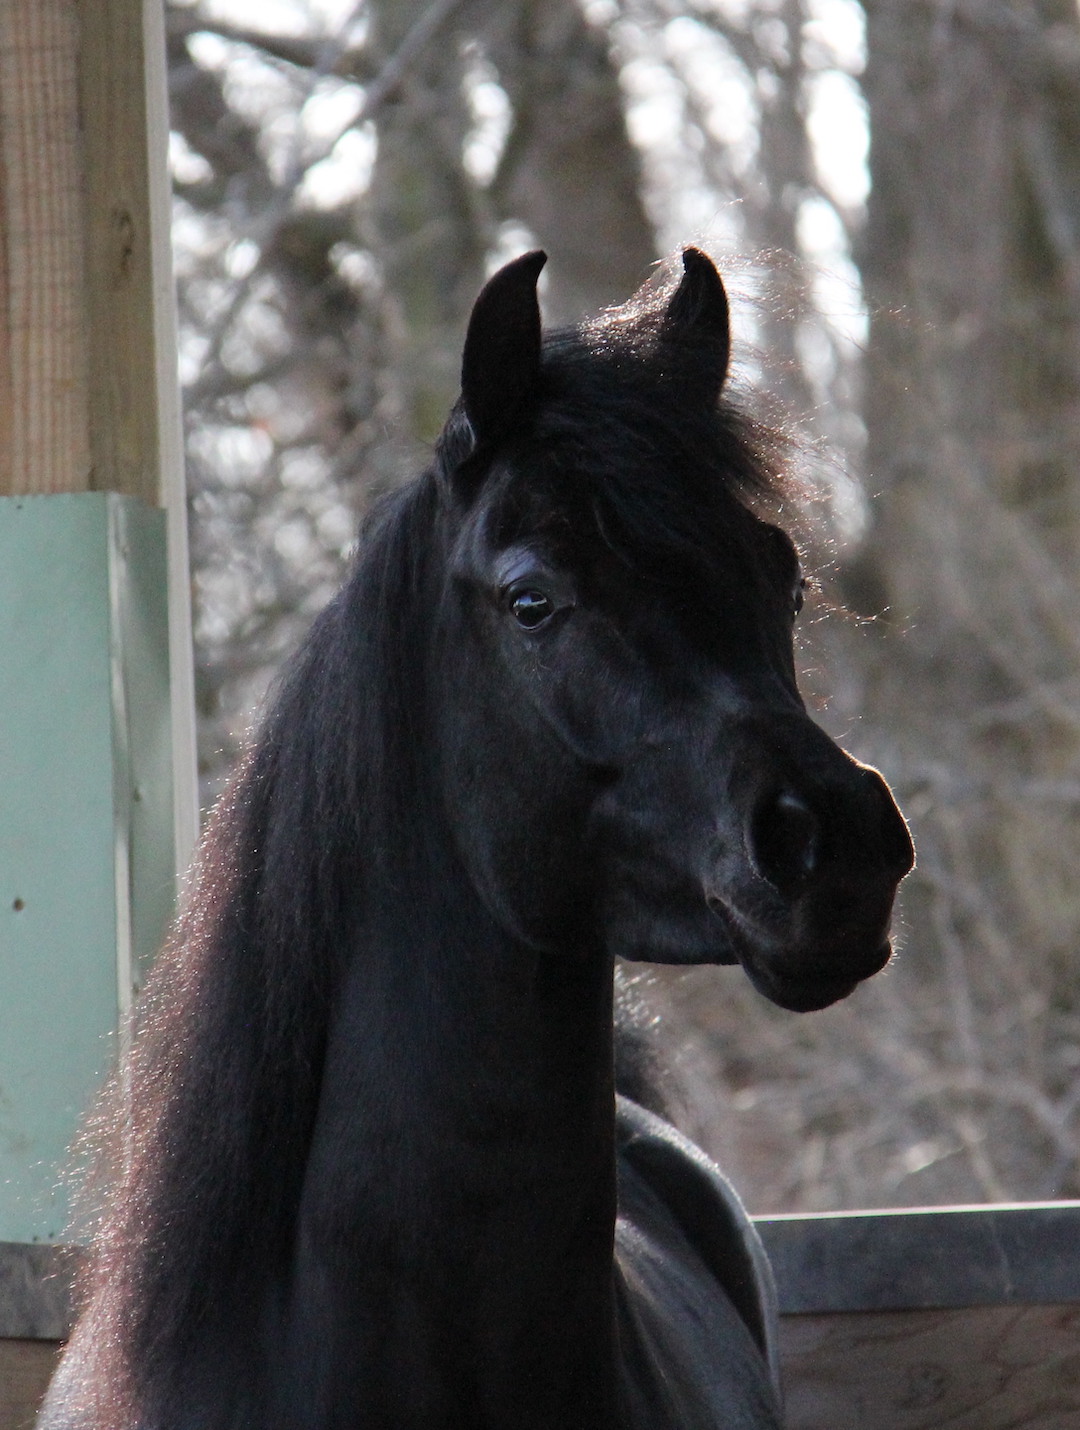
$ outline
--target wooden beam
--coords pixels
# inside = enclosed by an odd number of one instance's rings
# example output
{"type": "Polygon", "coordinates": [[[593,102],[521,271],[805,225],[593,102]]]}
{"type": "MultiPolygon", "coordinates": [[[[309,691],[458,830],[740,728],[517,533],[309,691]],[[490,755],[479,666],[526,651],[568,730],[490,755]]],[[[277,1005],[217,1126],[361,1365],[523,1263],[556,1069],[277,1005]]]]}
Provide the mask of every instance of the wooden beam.
{"type": "Polygon", "coordinates": [[[6,0],[0,7],[0,392],[0,495],[87,490],[91,472],[86,310],[84,295],[85,227],[79,129],[78,30],[73,0],[6,0]]]}
{"type": "Polygon", "coordinates": [[[4,0],[0,19],[0,496],[103,489],[162,503],[157,400],[147,114],[142,0],[4,0]]]}
{"type": "Polygon", "coordinates": [[[775,1274],[781,1311],[790,1315],[963,1308],[985,1305],[1080,1304],[1080,1201],[1010,1204],[760,1217],[755,1219],[775,1274]]]}
{"type": "Polygon", "coordinates": [[[88,390],[91,488],[140,496],[152,504],[162,504],[157,402],[149,170],[143,17],[143,0],[79,0],[79,114],[82,137],[85,192],[85,288],[89,339],[88,390]]]}

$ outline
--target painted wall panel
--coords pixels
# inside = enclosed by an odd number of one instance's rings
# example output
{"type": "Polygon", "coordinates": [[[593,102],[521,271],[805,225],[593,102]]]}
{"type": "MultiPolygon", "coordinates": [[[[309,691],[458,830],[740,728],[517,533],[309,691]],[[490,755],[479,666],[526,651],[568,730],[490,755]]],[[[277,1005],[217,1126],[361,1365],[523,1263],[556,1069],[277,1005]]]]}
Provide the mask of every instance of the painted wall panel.
{"type": "Polygon", "coordinates": [[[130,1003],[133,967],[156,945],[171,896],[172,863],[163,515],[132,499],[100,492],[0,500],[0,1240],[56,1240],[64,1234],[68,1203],[57,1176],[90,1093],[113,1062],[119,1011],[130,1003]]]}

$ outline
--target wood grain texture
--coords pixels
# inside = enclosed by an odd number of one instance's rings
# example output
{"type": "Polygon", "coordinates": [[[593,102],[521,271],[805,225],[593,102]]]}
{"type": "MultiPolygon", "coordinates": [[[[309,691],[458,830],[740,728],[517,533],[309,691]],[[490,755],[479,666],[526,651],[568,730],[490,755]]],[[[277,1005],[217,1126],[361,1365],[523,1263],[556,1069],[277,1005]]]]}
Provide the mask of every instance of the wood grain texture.
{"type": "Polygon", "coordinates": [[[85,490],[90,476],[85,310],[83,300],[84,226],[77,84],[78,29],[72,0],[4,0],[0,11],[0,373],[0,495],[85,490]]]}
{"type": "Polygon", "coordinates": [[[159,455],[143,37],[143,0],[5,0],[0,6],[0,496],[103,489],[160,501],[159,455]]]}
{"type": "Polygon", "coordinates": [[[48,1385],[59,1350],[58,1343],[38,1340],[0,1340],[0,1430],[32,1430],[35,1417],[48,1385]]]}
{"type": "Polygon", "coordinates": [[[89,343],[88,392],[90,424],[90,488],[140,496],[152,504],[161,503],[160,484],[146,90],[144,67],[143,0],[79,0],[79,86],[86,201],[86,296],[89,343]]]}
{"type": "Polygon", "coordinates": [[[983,1307],[944,1311],[905,1311],[782,1317],[781,1346],[788,1430],[1073,1430],[1080,1425],[1080,1305],[1061,1306],[983,1307]]]}

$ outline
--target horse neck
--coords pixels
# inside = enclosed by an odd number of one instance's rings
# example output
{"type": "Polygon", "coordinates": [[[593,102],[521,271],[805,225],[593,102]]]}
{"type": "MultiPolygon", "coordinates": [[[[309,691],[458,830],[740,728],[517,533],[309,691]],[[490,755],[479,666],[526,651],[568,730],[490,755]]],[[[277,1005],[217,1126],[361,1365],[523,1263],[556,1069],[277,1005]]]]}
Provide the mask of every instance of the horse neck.
{"type": "Polygon", "coordinates": [[[362,917],[335,1007],[301,1210],[293,1326],[302,1325],[303,1355],[321,1362],[330,1396],[347,1395],[338,1376],[364,1387],[365,1406],[384,1405],[386,1425],[497,1424],[603,1427],[612,1421],[613,1344],[612,1247],[615,1202],[610,963],[597,948],[545,955],[518,945],[497,929],[459,869],[428,870],[424,888],[384,890],[362,917]]]}

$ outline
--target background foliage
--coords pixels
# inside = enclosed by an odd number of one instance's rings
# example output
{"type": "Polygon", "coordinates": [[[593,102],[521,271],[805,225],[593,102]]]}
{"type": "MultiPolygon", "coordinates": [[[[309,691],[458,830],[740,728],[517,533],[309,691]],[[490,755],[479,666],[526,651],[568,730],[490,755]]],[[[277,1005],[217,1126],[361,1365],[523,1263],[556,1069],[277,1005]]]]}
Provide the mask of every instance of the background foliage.
{"type": "Polygon", "coordinates": [[[802,1018],[767,1007],[731,970],[656,975],[646,992],[668,1038],[685,1122],[725,1163],[755,1211],[1080,1196],[1080,763],[1080,24],[1072,0],[378,0],[170,0],[168,14],[177,254],[187,415],[201,756],[207,801],[220,789],[270,676],[340,579],[360,514],[372,497],[416,468],[455,394],[463,320],[486,271],[529,244],[547,248],[545,314],[558,323],[630,295],[657,257],[693,240],[715,253],[736,296],[736,378],[751,404],[795,433],[810,497],[799,522],[817,584],[801,633],[805,688],[831,695],[822,722],[890,777],[913,824],[921,862],[905,891],[903,949],[893,967],[838,1008],[802,1018]]]}

